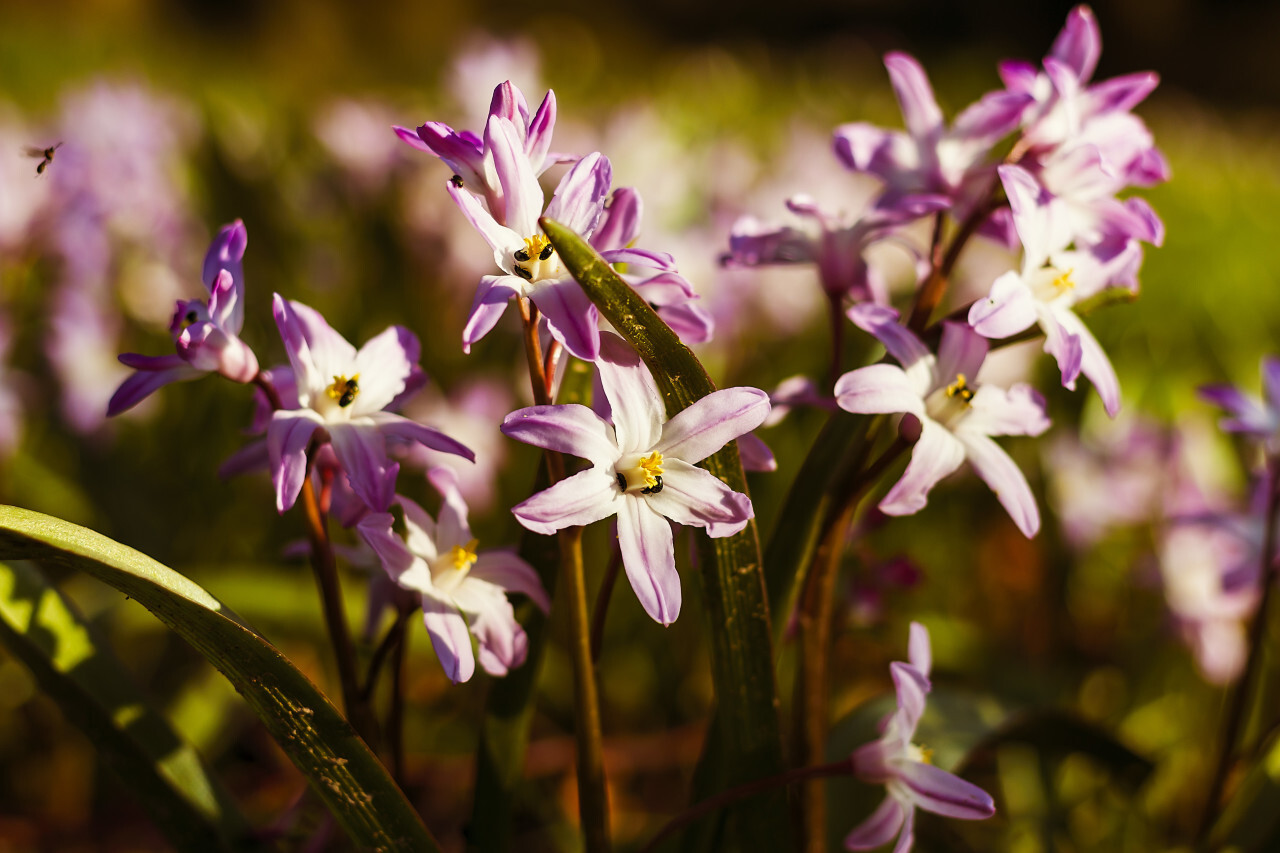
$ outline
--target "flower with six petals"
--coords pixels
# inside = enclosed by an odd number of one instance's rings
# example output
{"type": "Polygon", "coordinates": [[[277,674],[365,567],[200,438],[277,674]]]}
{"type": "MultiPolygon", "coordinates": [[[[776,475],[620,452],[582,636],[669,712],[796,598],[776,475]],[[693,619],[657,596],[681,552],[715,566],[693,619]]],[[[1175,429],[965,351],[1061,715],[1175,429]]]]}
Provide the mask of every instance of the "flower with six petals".
{"type": "Polygon", "coordinates": [[[386,512],[369,513],[356,525],[361,536],[375,552],[396,586],[420,594],[424,621],[439,660],[449,678],[456,683],[471,679],[476,661],[470,638],[476,637],[480,665],[492,675],[502,676],[525,661],[528,641],[507,598],[508,591],[525,594],[544,612],[549,611],[550,602],[534,568],[508,549],[479,551],[468,521],[468,509],[458,489],[456,475],[448,468],[436,467],[427,475],[444,499],[436,520],[418,505],[404,496],[395,497],[403,512],[405,536],[395,533],[393,516],[386,512]]]}
{"type": "Polygon", "coordinates": [[[585,525],[616,515],[619,542],[625,571],[645,611],[664,626],[677,618],[681,602],[680,580],[675,568],[673,535],[669,522],[705,528],[710,537],[724,537],[740,532],[754,515],[750,500],[695,464],[761,423],[769,412],[768,396],[759,389],[738,387],[716,391],[667,420],[664,403],[650,372],[632,349],[613,333],[603,333],[597,368],[610,406],[612,423],[582,405],[536,406],[515,411],[506,417],[501,430],[508,436],[542,448],[584,457],[592,466],[534,495],[512,509],[519,522],[536,533],[550,534],[565,527],[585,525]]]}
{"type": "Polygon", "coordinates": [[[855,750],[852,757],[853,773],[865,782],[885,785],[887,796],[881,805],[845,838],[845,847],[850,850],[871,850],[897,837],[894,853],[907,853],[913,847],[915,812],[918,808],[948,817],[970,820],[986,819],[995,812],[993,799],[980,788],[931,764],[928,752],[912,742],[930,690],[931,649],[927,629],[914,621],[910,626],[909,663],[892,662],[890,668],[897,695],[897,709],[882,722],[882,737],[855,750]]]}

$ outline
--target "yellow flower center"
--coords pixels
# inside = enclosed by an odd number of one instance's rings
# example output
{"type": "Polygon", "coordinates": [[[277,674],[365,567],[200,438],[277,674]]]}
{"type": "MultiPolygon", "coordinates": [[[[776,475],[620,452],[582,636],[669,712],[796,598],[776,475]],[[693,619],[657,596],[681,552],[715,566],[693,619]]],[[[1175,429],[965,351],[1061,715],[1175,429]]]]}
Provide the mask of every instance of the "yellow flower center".
{"type": "Polygon", "coordinates": [[[474,538],[464,546],[456,545],[449,551],[449,559],[456,571],[463,573],[469,572],[477,561],[478,557],[476,551],[478,540],[474,538]]]}
{"type": "Polygon", "coordinates": [[[355,374],[349,378],[335,374],[333,383],[326,388],[326,394],[330,399],[335,401],[339,406],[344,408],[351,405],[359,393],[359,374],[355,374]]]}
{"type": "Polygon", "coordinates": [[[514,273],[527,281],[534,282],[546,279],[560,278],[562,272],[562,268],[553,246],[545,235],[536,234],[525,239],[523,248],[516,250],[513,255],[515,263],[513,269],[514,273]]]}
{"type": "Polygon", "coordinates": [[[910,743],[907,748],[907,754],[910,759],[921,763],[932,764],[934,752],[932,749],[914,743],[910,743]]]}
{"type": "Polygon", "coordinates": [[[1067,269],[1053,280],[1053,285],[1057,290],[1062,291],[1074,289],[1076,285],[1072,277],[1073,269],[1067,269]]]}
{"type": "Polygon", "coordinates": [[[647,456],[642,457],[631,467],[621,469],[616,471],[616,476],[620,489],[625,492],[638,492],[642,494],[655,494],[662,491],[663,457],[660,452],[654,451],[647,456]]]}
{"type": "Polygon", "coordinates": [[[946,396],[953,399],[957,398],[967,405],[971,401],[975,393],[973,389],[968,386],[966,377],[963,373],[957,374],[956,381],[948,386],[945,390],[946,396]]]}

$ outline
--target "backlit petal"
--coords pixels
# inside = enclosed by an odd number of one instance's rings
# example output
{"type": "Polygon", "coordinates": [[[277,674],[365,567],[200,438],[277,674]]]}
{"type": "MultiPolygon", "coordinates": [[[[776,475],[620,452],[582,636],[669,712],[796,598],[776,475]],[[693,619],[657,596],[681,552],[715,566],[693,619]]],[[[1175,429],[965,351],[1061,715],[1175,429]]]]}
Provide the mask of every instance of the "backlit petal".
{"type": "Polygon", "coordinates": [[[717,451],[730,441],[754,429],[762,423],[771,409],[768,395],[757,388],[737,387],[714,391],[678,413],[663,425],[660,439],[654,448],[665,456],[674,457],[689,463],[698,463],[717,451]]]}
{"type": "Polygon", "coordinates": [[[674,565],[674,544],[669,521],[649,506],[643,497],[623,497],[618,514],[618,537],[624,568],[632,587],[646,612],[659,624],[668,625],[678,617],[681,605],[680,579],[674,565]]]}
{"type": "Polygon", "coordinates": [[[747,496],[733,490],[709,472],[676,458],[666,458],[663,464],[663,487],[660,492],[639,496],[638,500],[646,501],[653,510],[680,524],[706,528],[708,535],[714,538],[732,535],[742,530],[754,515],[751,501],[747,496]]]}
{"type": "Polygon", "coordinates": [[[613,476],[600,468],[596,467],[578,473],[527,499],[513,508],[512,512],[523,526],[535,532],[549,535],[565,527],[586,525],[617,513],[623,504],[623,497],[613,476]]]}

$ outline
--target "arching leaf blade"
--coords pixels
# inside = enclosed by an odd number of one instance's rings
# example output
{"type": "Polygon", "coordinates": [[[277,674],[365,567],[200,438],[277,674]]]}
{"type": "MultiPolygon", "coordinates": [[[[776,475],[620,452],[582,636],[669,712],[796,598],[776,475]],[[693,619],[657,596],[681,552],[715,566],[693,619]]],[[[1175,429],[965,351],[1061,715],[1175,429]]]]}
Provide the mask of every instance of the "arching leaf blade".
{"type": "Polygon", "coordinates": [[[53,517],[15,507],[0,507],[0,559],[26,559],[86,572],[138,601],[200,652],[231,681],[357,846],[369,850],[437,850],[441,849],[385,769],[329,700],[272,645],[247,627],[200,586],[149,557],[97,533],[53,517]]]}
{"type": "Polygon", "coordinates": [[[36,566],[28,563],[0,563],[0,643],[29,669],[42,691],[58,705],[65,717],[85,733],[104,760],[128,786],[159,829],[176,848],[195,851],[227,851],[253,848],[248,838],[248,826],[232,799],[205,767],[196,751],[176,734],[167,721],[147,701],[119,661],[36,566]]]}

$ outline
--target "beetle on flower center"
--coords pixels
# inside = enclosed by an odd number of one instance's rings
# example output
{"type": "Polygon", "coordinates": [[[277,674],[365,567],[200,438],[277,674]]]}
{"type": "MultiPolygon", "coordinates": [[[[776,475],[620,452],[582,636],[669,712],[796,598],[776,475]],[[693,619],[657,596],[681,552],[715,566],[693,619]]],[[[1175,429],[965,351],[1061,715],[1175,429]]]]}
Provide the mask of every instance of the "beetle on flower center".
{"type": "Polygon", "coordinates": [[[345,408],[351,405],[359,394],[358,373],[349,378],[341,375],[335,375],[333,383],[326,388],[326,396],[337,403],[339,407],[345,408]]]}
{"type": "Polygon", "coordinates": [[[513,272],[527,281],[534,282],[546,279],[556,279],[562,277],[563,271],[554,247],[544,235],[536,234],[525,239],[523,248],[516,250],[513,254],[514,259],[513,272]]]}

